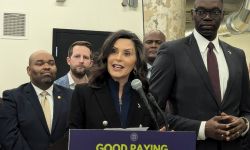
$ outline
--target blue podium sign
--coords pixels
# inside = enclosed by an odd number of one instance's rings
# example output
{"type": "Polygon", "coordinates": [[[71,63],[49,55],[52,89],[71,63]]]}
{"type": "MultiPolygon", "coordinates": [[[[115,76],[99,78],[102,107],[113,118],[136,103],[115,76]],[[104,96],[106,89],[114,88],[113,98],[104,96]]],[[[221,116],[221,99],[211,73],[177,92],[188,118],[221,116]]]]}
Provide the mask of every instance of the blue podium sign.
{"type": "Polygon", "coordinates": [[[169,132],[147,131],[119,131],[97,130],[73,129],[71,129],[69,136],[69,150],[195,150],[196,144],[196,137],[195,132],[169,132]]]}

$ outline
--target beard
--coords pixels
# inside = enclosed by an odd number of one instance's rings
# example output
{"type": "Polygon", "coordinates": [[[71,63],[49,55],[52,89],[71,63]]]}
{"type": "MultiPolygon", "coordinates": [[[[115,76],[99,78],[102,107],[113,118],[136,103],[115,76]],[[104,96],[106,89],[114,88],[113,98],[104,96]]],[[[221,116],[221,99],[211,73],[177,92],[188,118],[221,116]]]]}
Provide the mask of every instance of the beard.
{"type": "Polygon", "coordinates": [[[46,90],[54,83],[55,77],[42,77],[38,78],[31,78],[31,82],[38,87],[43,90],[46,90]]]}
{"type": "Polygon", "coordinates": [[[52,85],[55,79],[55,77],[45,77],[41,79],[41,82],[48,85],[52,85]]]}
{"type": "Polygon", "coordinates": [[[86,68],[73,68],[75,69],[71,69],[72,74],[77,78],[79,78],[80,79],[84,77],[87,71],[86,68]]]}

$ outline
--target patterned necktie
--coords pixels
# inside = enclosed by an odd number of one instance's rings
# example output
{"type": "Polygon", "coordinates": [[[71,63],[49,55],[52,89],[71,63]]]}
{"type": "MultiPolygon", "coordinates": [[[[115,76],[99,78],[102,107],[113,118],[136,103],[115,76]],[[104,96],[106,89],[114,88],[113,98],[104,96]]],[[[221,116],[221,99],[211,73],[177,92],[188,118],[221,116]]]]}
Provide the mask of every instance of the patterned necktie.
{"type": "Polygon", "coordinates": [[[51,119],[51,111],[49,101],[47,98],[47,97],[49,94],[45,91],[44,91],[40,94],[41,98],[41,104],[44,114],[47,124],[49,130],[51,133],[51,124],[52,126],[51,119]]]}
{"type": "Polygon", "coordinates": [[[220,103],[221,101],[221,94],[220,85],[219,72],[217,60],[216,56],[213,50],[214,48],[214,46],[212,42],[210,42],[207,47],[208,47],[207,58],[207,65],[208,73],[210,80],[212,84],[213,89],[216,96],[217,100],[219,100],[220,103]]]}

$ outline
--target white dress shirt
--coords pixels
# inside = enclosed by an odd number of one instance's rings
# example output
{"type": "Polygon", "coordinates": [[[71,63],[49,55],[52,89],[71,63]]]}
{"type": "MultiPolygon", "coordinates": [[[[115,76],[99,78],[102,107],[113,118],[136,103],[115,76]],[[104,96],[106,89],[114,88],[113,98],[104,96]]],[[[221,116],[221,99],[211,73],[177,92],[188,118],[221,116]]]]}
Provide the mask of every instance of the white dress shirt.
{"type": "Polygon", "coordinates": [[[148,62],[147,64],[147,67],[148,71],[147,75],[147,79],[150,79],[151,74],[152,64],[151,66],[148,62]]]}
{"type": "Polygon", "coordinates": [[[70,70],[67,75],[69,80],[69,85],[70,89],[74,90],[76,84],[75,83],[71,75],[70,70]]]}
{"type": "MultiPolygon", "coordinates": [[[[76,85],[75,81],[73,79],[70,70],[67,75],[69,80],[69,85],[70,89],[74,90],[76,85]]],[[[84,81],[81,83],[88,83],[89,80],[87,75],[85,74],[82,79],[84,81]]]]}

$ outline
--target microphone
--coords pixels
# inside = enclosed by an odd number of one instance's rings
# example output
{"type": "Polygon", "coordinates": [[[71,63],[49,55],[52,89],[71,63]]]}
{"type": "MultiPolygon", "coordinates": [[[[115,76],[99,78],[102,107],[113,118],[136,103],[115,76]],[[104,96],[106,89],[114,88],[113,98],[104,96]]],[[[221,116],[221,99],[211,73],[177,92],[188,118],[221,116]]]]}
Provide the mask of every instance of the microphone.
{"type": "Polygon", "coordinates": [[[142,99],[147,108],[148,109],[150,114],[156,125],[157,129],[159,129],[159,126],[157,122],[156,117],[152,110],[151,106],[149,105],[148,100],[143,90],[142,86],[142,82],[138,79],[134,79],[133,81],[132,79],[131,85],[134,90],[136,90],[142,99]]]}
{"type": "Polygon", "coordinates": [[[166,117],[164,113],[159,106],[153,95],[150,93],[148,93],[148,98],[150,103],[154,105],[157,109],[164,121],[164,124],[166,128],[167,131],[169,126],[169,125],[167,121],[166,117]]]}

